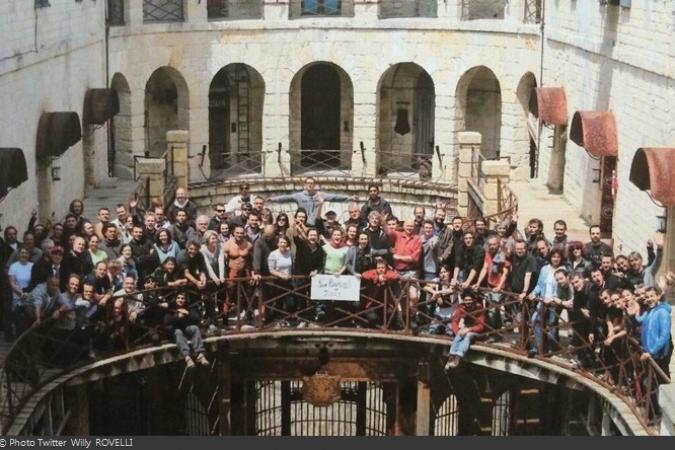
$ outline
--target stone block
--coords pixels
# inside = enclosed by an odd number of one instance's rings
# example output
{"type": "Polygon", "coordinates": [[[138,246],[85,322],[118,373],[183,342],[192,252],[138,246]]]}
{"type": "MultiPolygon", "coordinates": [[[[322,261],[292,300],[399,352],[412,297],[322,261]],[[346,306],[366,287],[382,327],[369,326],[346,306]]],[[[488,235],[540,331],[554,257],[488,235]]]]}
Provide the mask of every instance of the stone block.
{"type": "Polygon", "coordinates": [[[166,138],[167,144],[176,143],[187,143],[189,139],[189,132],[185,130],[171,130],[166,133],[166,138]]]}
{"type": "Polygon", "coordinates": [[[468,131],[464,131],[457,133],[457,140],[460,145],[475,145],[480,146],[482,138],[480,133],[468,131]]]}

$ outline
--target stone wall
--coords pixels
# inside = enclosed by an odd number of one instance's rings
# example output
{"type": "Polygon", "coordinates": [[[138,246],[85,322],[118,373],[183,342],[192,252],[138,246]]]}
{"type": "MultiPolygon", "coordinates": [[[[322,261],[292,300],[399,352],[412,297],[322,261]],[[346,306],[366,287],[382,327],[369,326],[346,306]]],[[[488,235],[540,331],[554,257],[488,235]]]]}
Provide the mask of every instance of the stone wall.
{"type": "MultiPolygon", "coordinates": [[[[675,143],[675,124],[672,120],[675,101],[675,41],[673,37],[673,2],[645,0],[633,0],[631,9],[614,6],[601,6],[596,2],[578,0],[567,2],[547,2],[547,38],[544,59],[545,72],[542,84],[546,86],[565,86],[567,95],[570,118],[575,110],[611,110],[616,117],[619,147],[618,166],[618,190],[613,222],[615,251],[623,254],[635,250],[643,252],[646,239],[652,235],[658,226],[657,215],[663,215],[662,210],[651,202],[646,194],[638,190],[628,179],[634,153],[640,147],[672,147],[675,143]]],[[[599,187],[591,181],[596,177],[597,162],[590,157],[570,140],[567,144],[564,183],[564,193],[571,203],[579,206],[579,211],[590,223],[599,221],[599,187]]],[[[547,176],[546,158],[541,158],[540,176],[547,176]]],[[[542,140],[542,147],[550,145],[550,140],[542,140]]]]}
{"type": "MultiPolygon", "coordinates": [[[[33,0],[0,2],[0,125],[0,147],[17,147],[22,149],[26,157],[29,179],[5,198],[0,205],[0,225],[16,224],[22,233],[38,196],[37,169],[35,151],[38,122],[43,112],[68,111],[77,112],[81,120],[85,93],[88,88],[101,88],[106,87],[104,51],[104,2],[61,0],[49,0],[51,6],[35,9],[33,0]]],[[[39,208],[42,220],[53,210],[59,214],[66,212],[70,199],[82,197],[85,183],[85,153],[87,160],[87,179],[94,184],[107,175],[106,127],[83,127],[84,138],[41,171],[43,177],[39,208]],[[51,180],[51,169],[54,165],[60,167],[61,181],[51,180]]]]}

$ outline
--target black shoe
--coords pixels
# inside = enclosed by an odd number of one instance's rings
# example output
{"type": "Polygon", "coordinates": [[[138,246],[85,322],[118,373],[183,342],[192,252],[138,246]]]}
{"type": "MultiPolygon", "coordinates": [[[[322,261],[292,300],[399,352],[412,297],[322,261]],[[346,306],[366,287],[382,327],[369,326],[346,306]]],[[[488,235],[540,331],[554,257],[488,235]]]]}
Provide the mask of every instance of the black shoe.
{"type": "Polygon", "coordinates": [[[528,352],[528,358],[533,358],[537,355],[537,351],[533,349],[530,349],[528,352]]]}

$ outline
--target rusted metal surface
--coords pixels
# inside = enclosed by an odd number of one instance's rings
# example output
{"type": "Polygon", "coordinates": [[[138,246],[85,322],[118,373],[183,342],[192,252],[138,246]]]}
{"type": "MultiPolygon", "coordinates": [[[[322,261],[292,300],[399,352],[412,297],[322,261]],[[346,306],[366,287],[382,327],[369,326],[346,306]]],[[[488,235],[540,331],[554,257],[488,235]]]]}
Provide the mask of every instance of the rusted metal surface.
{"type": "Polygon", "coordinates": [[[659,202],[665,207],[670,207],[675,206],[675,167],[675,148],[639,148],[634,156],[631,167],[630,176],[630,181],[641,190],[649,191],[649,193],[653,199],[659,202]]]}
{"type": "Polygon", "coordinates": [[[566,125],[568,120],[568,111],[566,94],[564,88],[560,87],[543,87],[534,89],[534,94],[530,96],[530,110],[534,116],[546,124],[559,125],[566,125]]]}
{"type": "Polygon", "coordinates": [[[119,112],[119,101],[117,93],[114,89],[104,88],[100,89],[88,89],[85,94],[83,113],[84,124],[94,124],[101,125],[114,116],[119,112]]]}
{"type": "Polygon", "coordinates": [[[587,152],[596,157],[611,156],[618,156],[618,138],[615,117],[612,112],[604,111],[576,111],[572,120],[569,138],[578,145],[584,148],[587,152]]]}
{"type": "Polygon", "coordinates": [[[38,126],[36,142],[36,158],[38,161],[45,162],[50,158],[55,158],[60,156],[70,147],[80,141],[81,137],[81,128],[79,116],[76,112],[45,112],[41,116],[38,126]]]}
{"type": "Polygon", "coordinates": [[[17,187],[28,179],[27,167],[24,154],[22,150],[18,148],[0,148],[0,201],[4,198],[10,190],[17,187]]]}

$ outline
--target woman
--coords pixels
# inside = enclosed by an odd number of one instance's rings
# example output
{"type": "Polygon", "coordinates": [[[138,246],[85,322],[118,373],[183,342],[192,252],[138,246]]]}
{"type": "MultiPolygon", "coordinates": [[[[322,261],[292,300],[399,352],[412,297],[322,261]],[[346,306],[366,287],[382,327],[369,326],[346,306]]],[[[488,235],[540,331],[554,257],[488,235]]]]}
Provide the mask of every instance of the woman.
{"type": "Polygon", "coordinates": [[[88,251],[91,257],[92,262],[95,267],[98,263],[102,261],[107,261],[108,257],[107,253],[103,250],[99,248],[100,242],[100,238],[95,234],[88,237],[88,251]]]}
{"type": "Polygon", "coordinates": [[[285,236],[290,224],[288,215],[284,212],[282,212],[277,215],[275,223],[275,232],[276,236],[285,236]]]}
{"type": "Polygon", "coordinates": [[[323,273],[326,274],[339,276],[345,272],[347,268],[346,263],[346,258],[348,249],[343,240],[343,233],[341,229],[334,229],[331,234],[331,238],[323,248],[326,256],[323,273]]]}
{"type": "Polygon", "coordinates": [[[87,240],[92,236],[96,234],[94,226],[90,221],[86,220],[85,219],[82,223],[81,230],[81,235],[87,240]]]}
{"type": "Polygon", "coordinates": [[[352,224],[347,226],[346,231],[346,235],[345,244],[349,247],[355,246],[358,245],[358,228],[356,225],[352,224]]]}
{"type": "Polygon", "coordinates": [[[559,269],[563,268],[567,275],[567,269],[563,267],[563,253],[561,249],[554,248],[549,254],[549,263],[542,267],[537,283],[534,289],[527,298],[532,300],[537,299],[531,319],[534,332],[534,338],[532,346],[527,354],[532,357],[538,353],[542,347],[546,353],[552,349],[552,344],[556,344],[558,340],[558,334],[559,308],[546,306],[553,303],[558,297],[558,284],[555,274],[559,269]],[[546,335],[551,338],[544,340],[544,324],[548,329],[546,335]]]}
{"type": "Polygon", "coordinates": [[[265,225],[273,225],[275,224],[274,217],[272,211],[268,208],[266,207],[262,209],[260,217],[261,227],[265,225]]]}
{"type": "Polygon", "coordinates": [[[138,273],[135,261],[133,257],[133,252],[131,246],[128,244],[123,244],[120,250],[120,257],[116,260],[121,263],[122,267],[122,271],[123,277],[131,277],[138,281],[138,273]]]}
{"type": "Polygon", "coordinates": [[[109,262],[108,267],[108,276],[110,280],[113,293],[121,289],[124,281],[124,276],[122,272],[123,264],[117,259],[116,259],[109,262]]]}
{"type": "Polygon", "coordinates": [[[273,290],[272,296],[278,298],[276,305],[277,309],[283,309],[289,312],[295,312],[295,304],[293,296],[287,293],[291,290],[291,278],[293,263],[293,257],[290,248],[290,242],[287,237],[283,236],[278,239],[277,248],[269,254],[267,262],[270,274],[278,280],[273,283],[281,287],[273,290]]]}
{"type": "Polygon", "coordinates": [[[229,240],[231,236],[230,233],[229,224],[226,222],[224,222],[219,225],[219,232],[218,236],[220,244],[222,245],[229,240]]]}
{"type": "Polygon", "coordinates": [[[160,265],[169,257],[176,258],[180,250],[179,246],[172,238],[171,232],[167,229],[159,229],[155,240],[154,249],[158,257],[160,265]]]}
{"type": "Polygon", "coordinates": [[[26,291],[30,283],[31,274],[33,263],[29,261],[30,255],[30,251],[22,246],[19,250],[18,260],[9,266],[8,277],[9,275],[9,282],[12,292],[12,310],[14,310],[25,301],[30,296],[26,291]]]}
{"type": "Polygon", "coordinates": [[[217,285],[225,282],[225,262],[224,253],[222,250],[222,245],[220,244],[218,234],[212,230],[207,230],[204,234],[203,239],[204,243],[199,250],[203,254],[209,278],[217,285]]]}
{"type": "Polygon", "coordinates": [[[134,221],[133,216],[129,215],[125,220],[123,225],[120,230],[120,234],[121,240],[124,244],[129,243],[133,239],[132,234],[132,230],[134,225],[134,221]]]}
{"type": "Polygon", "coordinates": [[[583,244],[579,241],[571,241],[568,245],[568,252],[566,265],[571,274],[577,273],[587,278],[590,267],[590,263],[583,256],[583,244]]]}
{"type": "Polygon", "coordinates": [[[157,282],[159,287],[179,287],[187,284],[187,279],[182,278],[177,268],[176,257],[168,256],[154,272],[153,275],[157,282]]]}
{"type": "Polygon", "coordinates": [[[70,202],[69,208],[69,213],[76,217],[76,229],[81,230],[84,220],[87,220],[83,216],[84,209],[84,205],[81,199],[75,199],[70,202]]]}
{"type": "Polygon", "coordinates": [[[373,256],[370,249],[368,232],[359,232],[357,244],[349,247],[346,258],[347,272],[351,275],[360,277],[363,272],[376,268],[375,267],[373,256]]]}

